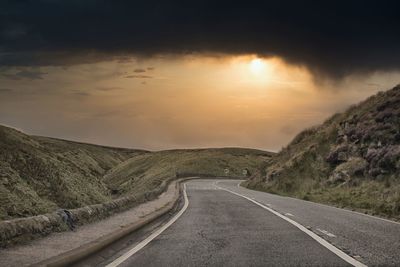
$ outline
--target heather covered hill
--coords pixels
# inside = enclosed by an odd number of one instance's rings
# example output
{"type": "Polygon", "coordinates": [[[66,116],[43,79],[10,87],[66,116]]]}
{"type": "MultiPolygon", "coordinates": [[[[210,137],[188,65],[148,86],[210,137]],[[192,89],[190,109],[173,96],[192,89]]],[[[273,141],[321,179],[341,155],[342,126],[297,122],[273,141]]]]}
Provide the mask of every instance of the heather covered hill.
{"type": "Polygon", "coordinates": [[[248,187],[275,193],[351,208],[392,217],[400,217],[400,85],[388,91],[379,93],[358,104],[351,107],[344,113],[334,115],[321,125],[307,129],[297,135],[289,145],[281,150],[277,155],[265,163],[259,171],[246,183],[248,187]]]}

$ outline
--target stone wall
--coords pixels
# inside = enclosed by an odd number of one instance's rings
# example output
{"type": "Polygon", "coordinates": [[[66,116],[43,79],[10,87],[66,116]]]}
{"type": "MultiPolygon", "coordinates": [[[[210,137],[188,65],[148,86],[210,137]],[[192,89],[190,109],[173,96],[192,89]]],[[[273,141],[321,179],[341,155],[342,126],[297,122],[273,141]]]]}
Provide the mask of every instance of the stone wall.
{"type": "MultiPolygon", "coordinates": [[[[63,210],[45,214],[23,218],[1,221],[0,224],[0,247],[4,247],[19,243],[25,242],[38,237],[47,235],[52,232],[66,231],[70,229],[63,218],[63,210]]],[[[120,212],[156,198],[166,190],[168,186],[168,182],[163,182],[160,186],[153,190],[142,194],[123,197],[114,200],[99,204],[91,205],[80,208],[68,210],[72,216],[74,224],[81,225],[102,219],[118,212],[120,212]]]]}

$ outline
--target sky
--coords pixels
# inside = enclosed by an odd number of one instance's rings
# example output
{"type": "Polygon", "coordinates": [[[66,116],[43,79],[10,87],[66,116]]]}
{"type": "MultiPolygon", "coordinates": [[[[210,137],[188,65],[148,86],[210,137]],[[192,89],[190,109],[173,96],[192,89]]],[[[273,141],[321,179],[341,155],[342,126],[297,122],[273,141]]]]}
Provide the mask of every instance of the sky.
{"type": "Polygon", "coordinates": [[[73,1],[47,0],[43,1],[2,1],[0,5],[0,124],[11,126],[27,133],[113,146],[139,148],[154,150],[179,148],[241,146],[276,151],[282,148],[301,130],[316,124],[379,91],[389,89],[400,83],[400,20],[397,1],[299,1],[248,1],[239,4],[226,1],[201,1],[194,3],[175,1],[155,1],[147,3],[132,1],[73,1]]]}

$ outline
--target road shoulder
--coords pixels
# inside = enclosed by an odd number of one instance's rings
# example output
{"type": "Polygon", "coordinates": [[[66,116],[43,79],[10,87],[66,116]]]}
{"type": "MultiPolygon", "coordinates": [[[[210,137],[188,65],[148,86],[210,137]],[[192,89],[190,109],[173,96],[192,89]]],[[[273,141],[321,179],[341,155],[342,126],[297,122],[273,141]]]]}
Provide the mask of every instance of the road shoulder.
{"type": "Polygon", "coordinates": [[[54,233],[46,237],[35,240],[27,244],[20,245],[0,250],[0,266],[23,266],[35,264],[56,257],[64,258],[75,257],[79,250],[89,250],[88,248],[94,249],[106,240],[114,238],[118,235],[122,235],[131,228],[132,232],[138,225],[145,223],[152,217],[162,212],[165,207],[174,202],[179,194],[179,190],[178,181],[174,181],[169,186],[167,190],[156,199],[145,203],[138,206],[95,223],[84,225],[73,232],[66,232],[54,233]]]}

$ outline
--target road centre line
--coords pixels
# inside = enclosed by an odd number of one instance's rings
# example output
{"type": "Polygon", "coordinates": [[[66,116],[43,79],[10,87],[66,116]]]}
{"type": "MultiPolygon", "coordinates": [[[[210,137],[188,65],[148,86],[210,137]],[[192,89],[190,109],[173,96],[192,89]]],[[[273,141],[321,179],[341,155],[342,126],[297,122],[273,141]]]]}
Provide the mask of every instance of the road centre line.
{"type": "Polygon", "coordinates": [[[222,190],[226,191],[246,199],[263,208],[277,216],[285,220],[293,225],[308,235],[319,243],[326,248],[345,261],[350,264],[357,267],[365,267],[367,266],[358,261],[339,249],[328,242],[319,236],[302,225],[291,219],[272,209],[250,198],[230,190],[222,187],[218,185],[218,182],[216,182],[216,186],[222,190]]]}

